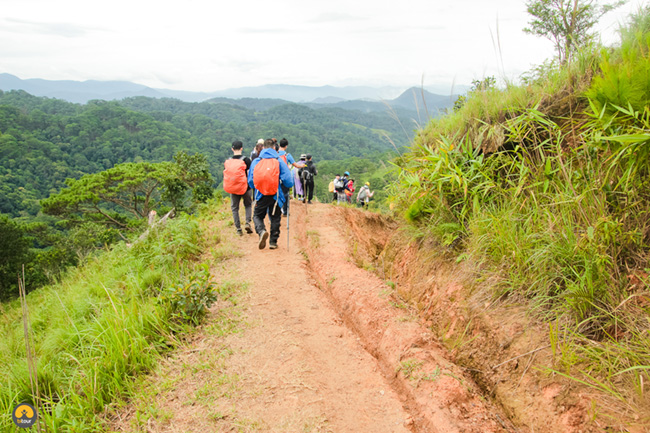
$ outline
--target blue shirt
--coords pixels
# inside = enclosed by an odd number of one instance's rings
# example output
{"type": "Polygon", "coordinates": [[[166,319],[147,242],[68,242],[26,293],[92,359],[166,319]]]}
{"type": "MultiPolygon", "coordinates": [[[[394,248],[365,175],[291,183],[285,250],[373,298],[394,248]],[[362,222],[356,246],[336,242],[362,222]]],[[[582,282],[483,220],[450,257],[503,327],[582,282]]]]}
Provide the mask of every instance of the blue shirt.
{"type": "Polygon", "coordinates": [[[295,160],[292,156],[292,155],[283,150],[280,150],[278,154],[280,156],[287,154],[286,155],[287,162],[289,166],[290,168],[294,162],[295,164],[295,160]]]}
{"type": "MultiPolygon", "coordinates": [[[[251,164],[248,176],[248,183],[251,188],[255,188],[254,183],[254,170],[258,162],[262,159],[278,159],[279,156],[275,149],[268,148],[262,150],[259,157],[254,160],[251,164]]],[[[280,186],[287,188],[293,187],[294,183],[293,177],[291,172],[287,165],[283,163],[279,164],[280,171],[279,178],[280,186]]],[[[275,199],[279,206],[283,206],[285,202],[285,197],[282,192],[282,188],[278,188],[278,191],[275,196],[275,199]]],[[[255,189],[255,201],[262,199],[262,193],[255,189]]]]}

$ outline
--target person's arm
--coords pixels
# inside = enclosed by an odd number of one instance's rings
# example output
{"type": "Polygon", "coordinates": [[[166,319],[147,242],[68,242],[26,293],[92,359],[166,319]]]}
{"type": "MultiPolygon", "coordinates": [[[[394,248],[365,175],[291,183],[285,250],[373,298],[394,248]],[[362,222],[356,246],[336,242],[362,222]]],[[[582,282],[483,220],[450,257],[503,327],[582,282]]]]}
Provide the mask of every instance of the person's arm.
{"type": "Polygon", "coordinates": [[[283,163],[281,163],[280,165],[279,163],[280,169],[280,183],[286,188],[290,188],[294,186],[294,181],[293,176],[288,166],[283,163]]]}
{"type": "Polygon", "coordinates": [[[253,189],[255,188],[254,183],[254,178],[253,174],[255,166],[256,166],[259,159],[256,158],[254,161],[252,161],[248,175],[248,183],[249,187],[253,189]]]}

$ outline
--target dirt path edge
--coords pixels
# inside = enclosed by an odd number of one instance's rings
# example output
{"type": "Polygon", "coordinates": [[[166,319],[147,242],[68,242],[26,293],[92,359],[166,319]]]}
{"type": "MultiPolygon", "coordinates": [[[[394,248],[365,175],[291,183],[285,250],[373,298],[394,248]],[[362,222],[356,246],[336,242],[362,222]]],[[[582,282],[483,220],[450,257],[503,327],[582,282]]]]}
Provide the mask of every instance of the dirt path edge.
{"type": "Polygon", "coordinates": [[[437,343],[432,332],[422,325],[417,319],[410,316],[406,310],[396,307],[389,294],[391,288],[371,272],[356,267],[344,253],[346,244],[337,227],[344,219],[336,209],[325,205],[310,206],[297,215],[302,220],[298,234],[299,242],[307,260],[307,264],[316,283],[325,293],[347,327],[355,333],[364,349],[376,359],[383,374],[392,387],[402,397],[404,406],[411,415],[410,425],[414,432],[502,432],[515,430],[498,408],[482,397],[479,389],[470,377],[445,357],[445,350],[437,343]],[[311,219],[319,219],[318,231],[309,230],[311,219]]]}

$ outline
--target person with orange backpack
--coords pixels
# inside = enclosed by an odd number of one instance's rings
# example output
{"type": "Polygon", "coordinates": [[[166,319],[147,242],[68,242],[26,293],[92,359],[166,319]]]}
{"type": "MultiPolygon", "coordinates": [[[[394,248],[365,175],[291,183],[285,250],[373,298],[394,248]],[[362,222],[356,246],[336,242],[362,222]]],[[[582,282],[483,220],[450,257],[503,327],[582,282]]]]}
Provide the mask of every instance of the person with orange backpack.
{"type": "Polygon", "coordinates": [[[273,140],[267,139],[264,143],[264,147],[258,158],[252,162],[248,175],[248,184],[251,188],[255,188],[255,198],[256,202],[253,214],[253,218],[256,232],[259,236],[258,248],[264,249],[269,236],[264,223],[264,219],[268,213],[270,220],[270,238],[269,245],[270,249],[277,249],[282,215],[281,209],[285,202],[285,195],[280,187],[291,188],[294,184],[293,177],[287,164],[280,160],[278,154],[275,150],[273,140]]]}
{"type": "Polygon", "coordinates": [[[243,200],[245,209],[245,229],[248,234],[252,233],[251,223],[252,209],[252,191],[247,182],[249,169],[252,161],[247,157],[242,155],[243,149],[243,143],[240,141],[233,141],[232,146],[233,156],[224,162],[223,181],[224,190],[231,195],[231,208],[235,227],[238,235],[242,235],[239,211],[241,201],[243,200]]]}

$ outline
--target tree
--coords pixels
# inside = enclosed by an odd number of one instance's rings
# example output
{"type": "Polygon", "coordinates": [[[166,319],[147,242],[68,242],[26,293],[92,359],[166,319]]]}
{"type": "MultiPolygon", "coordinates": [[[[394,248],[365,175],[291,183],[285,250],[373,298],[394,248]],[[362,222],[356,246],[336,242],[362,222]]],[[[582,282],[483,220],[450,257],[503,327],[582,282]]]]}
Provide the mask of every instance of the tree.
{"type": "Polygon", "coordinates": [[[534,18],[528,23],[529,27],[525,28],[524,32],[535,35],[545,37],[554,43],[561,64],[568,62],[577,48],[584,45],[592,40],[594,36],[591,30],[603,15],[624,4],[627,0],[619,0],[615,2],[601,5],[597,0],[528,0],[526,4],[528,13],[534,18]]]}
{"type": "Polygon", "coordinates": [[[42,201],[43,211],[47,214],[65,217],[74,222],[96,222],[108,227],[120,229],[132,229],[140,222],[148,217],[150,211],[158,208],[163,201],[170,202],[178,211],[187,209],[185,201],[187,190],[192,189],[192,196],[195,201],[205,201],[212,196],[212,186],[213,180],[208,170],[209,165],[205,156],[201,154],[189,155],[182,151],[175,156],[175,162],[150,163],[146,162],[119,164],[105,171],[85,175],[78,179],[66,179],[68,187],[42,201]]]}
{"type": "Polygon", "coordinates": [[[144,163],[123,163],[102,172],[85,175],[78,180],[70,179],[66,180],[67,187],[42,202],[43,211],[48,214],[67,217],[73,219],[81,217],[110,226],[122,229],[131,229],[131,218],[144,219],[155,208],[160,196],[160,191],[166,179],[173,175],[176,170],[173,164],[168,162],[158,163],[144,163]]]}
{"type": "Polygon", "coordinates": [[[0,300],[7,299],[11,297],[15,297],[18,293],[17,286],[18,276],[21,270],[21,266],[25,264],[28,260],[29,248],[29,240],[25,237],[24,230],[5,215],[0,215],[0,300]]]}

